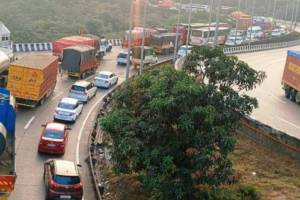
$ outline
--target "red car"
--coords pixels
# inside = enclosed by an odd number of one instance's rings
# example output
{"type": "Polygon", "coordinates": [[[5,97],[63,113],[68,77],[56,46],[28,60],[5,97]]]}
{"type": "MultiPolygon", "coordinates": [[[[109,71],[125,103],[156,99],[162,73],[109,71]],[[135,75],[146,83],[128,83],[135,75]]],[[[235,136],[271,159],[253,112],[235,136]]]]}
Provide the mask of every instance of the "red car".
{"type": "Polygon", "coordinates": [[[82,182],[80,176],[79,169],[80,165],[75,165],[75,163],[71,161],[52,159],[45,161],[44,168],[44,180],[46,188],[46,199],[63,199],[82,200],[83,194],[83,187],[82,182]]]}
{"type": "Polygon", "coordinates": [[[41,153],[61,154],[65,154],[65,147],[67,142],[68,136],[68,132],[69,128],[66,125],[58,123],[47,123],[46,125],[42,125],[44,128],[41,135],[39,144],[38,148],[38,152],[41,153]]]}

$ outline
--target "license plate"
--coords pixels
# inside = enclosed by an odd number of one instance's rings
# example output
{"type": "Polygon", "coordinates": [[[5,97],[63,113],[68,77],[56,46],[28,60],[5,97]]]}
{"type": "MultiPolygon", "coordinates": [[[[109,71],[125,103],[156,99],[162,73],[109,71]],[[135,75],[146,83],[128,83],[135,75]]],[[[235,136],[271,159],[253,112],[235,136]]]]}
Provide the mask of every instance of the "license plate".
{"type": "Polygon", "coordinates": [[[46,146],[51,147],[55,147],[57,145],[53,144],[49,144],[46,146]]]}
{"type": "Polygon", "coordinates": [[[65,199],[71,199],[71,196],[69,195],[60,195],[60,198],[65,199]]]}

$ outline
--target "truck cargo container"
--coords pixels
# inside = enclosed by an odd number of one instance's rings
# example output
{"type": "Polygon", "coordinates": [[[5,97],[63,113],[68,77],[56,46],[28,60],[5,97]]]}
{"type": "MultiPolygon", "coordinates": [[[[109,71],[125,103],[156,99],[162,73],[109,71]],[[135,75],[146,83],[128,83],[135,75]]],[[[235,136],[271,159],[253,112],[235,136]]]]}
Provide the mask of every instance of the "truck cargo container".
{"type": "Polygon", "coordinates": [[[300,52],[296,51],[293,51],[289,50],[287,54],[287,57],[285,66],[282,79],[282,85],[285,92],[285,96],[291,100],[300,103],[300,52]]]}
{"type": "Polygon", "coordinates": [[[163,34],[159,34],[151,36],[149,43],[149,46],[153,48],[155,52],[155,53],[160,54],[164,54],[162,55],[173,53],[176,42],[176,33],[161,33],[163,34]]]}
{"type": "Polygon", "coordinates": [[[84,78],[87,74],[91,74],[95,72],[99,64],[96,55],[96,51],[94,47],[86,45],[78,45],[73,47],[65,48],[63,51],[63,57],[61,65],[62,69],[67,72],[70,77],[84,78]]]}
{"type": "Polygon", "coordinates": [[[8,81],[7,86],[16,100],[17,105],[20,105],[30,107],[35,107],[44,103],[45,99],[52,93],[55,87],[57,79],[57,75],[58,59],[56,56],[44,55],[28,55],[10,64],[9,68],[8,77],[8,81]]]}
{"type": "Polygon", "coordinates": [[[56,56],[62,56],[63,49],[65,48],[74,46],[79,45],[88,45],[92,46],[96,49],[97,53],[100,49],[100,42],[98,36],[86,35],[84,36],[75,36],[65,37],[55,41],[54,43],[53,41],[53,55],[56,56]]]}
{"type": "MultiPolygon", "coordinates": [[[[153,64],[157,62],[158,62],[158,60],[157,56],[156,56],[153,48],[146,46],[144,48],[144,64],[147,65],[153,64]]],[[[141,58],[142,48],[140,47],[136,47],[132,49],[132,61],[134,68],[137,68],[141,63],[141,58]]]]}
{"type": "Polygon", "coordinates": [[[11,96],[9,91],[3,88],[0,88],[0,111],[1,115],[0,116],[0,155],[1,159],[0,166],[0,200],[4,200],[8,199],[9,195],[13,191],[16,179],[15,154],[15,123],[16,119],[15,106],[15,102],[13,97],[11,96]]]}
{"type": "MultiPolygon", "coordinates": [[[[138,47],[142,45],[143,33],[143,28],[141,27],[135,27],[132,31],[131,39],[131,43],[132,47],[138,47]]],[[[147,45],[149,44],[149,40],[152,35],[157,34],[158,31],[155,29],[149,28],[145,28],[145,45],[147,45]]],[[[128,48],[129,30],[127,30],[124,35],[122,42],[122,48],[128,48]]]]}

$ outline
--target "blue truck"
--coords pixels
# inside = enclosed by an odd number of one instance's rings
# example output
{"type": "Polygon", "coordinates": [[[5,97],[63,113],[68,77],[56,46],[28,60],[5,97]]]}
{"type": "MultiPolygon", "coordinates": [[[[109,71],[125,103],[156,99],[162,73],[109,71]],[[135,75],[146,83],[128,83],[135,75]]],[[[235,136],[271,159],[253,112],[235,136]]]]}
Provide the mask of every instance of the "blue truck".
{"type": "Polygon", "coordinates": [[[15,127],[16,117],[15,106],[15,102],[13,98],[8,90],[4,88],[0,88],[0,199],[7,199],[12,191],[13,191],[16,178],[15,161],[15,127]]]}

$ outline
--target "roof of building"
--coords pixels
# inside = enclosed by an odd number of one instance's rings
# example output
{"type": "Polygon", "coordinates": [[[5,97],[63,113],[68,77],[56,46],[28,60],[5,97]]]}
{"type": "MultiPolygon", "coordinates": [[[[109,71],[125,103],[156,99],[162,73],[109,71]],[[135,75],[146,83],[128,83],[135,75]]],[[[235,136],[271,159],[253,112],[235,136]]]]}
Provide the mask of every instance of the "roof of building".
{"type": "Polygon", "coordinates": [[[6,26],[0,21],[0,35],[9,35],[10,33],[10,32],[6,26]]]}
{"type": "Polygon", "coordinates": [[[28,68],[43,69],[47,67],[54,62],[58,60],[58,57],[50,55],[29,55],[22,57],[23,58],[17,60],[12,63],[12,65],[28,67],[28,68]]]}

